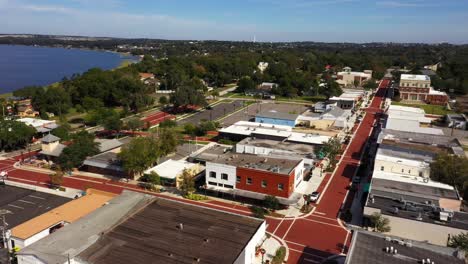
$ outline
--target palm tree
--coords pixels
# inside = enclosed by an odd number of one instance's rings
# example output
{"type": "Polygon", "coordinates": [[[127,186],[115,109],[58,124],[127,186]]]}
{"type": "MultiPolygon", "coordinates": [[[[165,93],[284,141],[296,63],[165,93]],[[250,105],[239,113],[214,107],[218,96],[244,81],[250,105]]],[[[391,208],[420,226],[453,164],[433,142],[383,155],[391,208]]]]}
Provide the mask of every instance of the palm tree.
{"type": "Polygon", "coordinates": [[[388,218],[384,217],[379,213],[374,213],[370,216],[370,220],[374,228],[374,231],[377,232],[385,233],[386,232],[391,232],[390,221],[388,218]]]}

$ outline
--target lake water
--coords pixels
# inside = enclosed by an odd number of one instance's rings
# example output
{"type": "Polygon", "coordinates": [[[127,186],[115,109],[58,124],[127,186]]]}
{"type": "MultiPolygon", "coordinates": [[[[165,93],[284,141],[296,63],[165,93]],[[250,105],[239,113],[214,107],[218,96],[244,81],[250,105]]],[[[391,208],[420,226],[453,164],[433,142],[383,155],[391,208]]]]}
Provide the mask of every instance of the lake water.
{"type": "Polygon", "coordinates": [[[131,56],[127,56],[111,52],[74,49],[9,45],[0,45],[0,94],[13,91],[22,87],[32,85],[47,85],[62,80],[65,76],[69,77],[75,73],[82,73],[91,68],[97,67],[103,69],[111,69],[117,67],[125,60],[137,60],[137,57],[131,56]]]}

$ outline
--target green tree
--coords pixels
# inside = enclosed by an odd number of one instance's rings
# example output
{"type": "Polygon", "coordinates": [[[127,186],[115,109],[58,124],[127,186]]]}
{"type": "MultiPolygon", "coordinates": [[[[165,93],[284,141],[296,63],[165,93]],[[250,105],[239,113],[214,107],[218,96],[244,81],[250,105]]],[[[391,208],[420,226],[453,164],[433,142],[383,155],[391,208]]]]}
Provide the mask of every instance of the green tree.
{"type": "Polygon", "coordinates": [[[140,118],[134,117],[130,119],[126,122],[126,127],[132,131],[134,131],[143,127],[144,125],[144,123],[140,118]]]}
{"type": "Polygon", "coordinates": [[[161,96],[159,99],[159,104],[160,104],[164,106],[168,104],[169,102],[166,96],[161,96]]]}
{"type": "Polygon", "coordinates": [[[196,191],[195,186],[195,181],[193,176],[188,170],[184,170],[179,180],[179,188],[185,197],[186,196],[191,194],[196,191]]]}
{"type": "Polygon", "coordinates": [[[173,120],[167,119],[159,123],[159,127],[162,128],[172,128],[177,126],[177,122],[173,120]]]}
{"type": "Polygon", "coordinates": [[[251,210],[253,216],[257,218],[264,219],[267,214],[268,214],[268,210],[267,210],[264,208],[259,206],[255,206],[253,205],[248,208],[251,210]]]}
{"type": "Polygon", "coordinates": [[[8,150],[6,151],[22,148],[26,146],[29,143],[36,132],[34,128],[30,127],[25,124],[21,122],[9,120],[0,120],[0,149],[3,150],[8,150]]]}
{"type": "Polygon", "coordinates": [[[237,85],[238,85],[236,91],[242,93],[247,91],[254,90],[256,86],[255,82],[249,77],[244,77],[240,79],[237,85]]]}
{"type": "Polygon", "coordinates": [[[63,182],[63,172],[59,167],[53,174],[49,174],[49,178],[50,184],[52,188],[57,188],[61,186],[63,182]]]}
{"type": "Polygon", "coordinates": [[[179,142],[178,139],[177,135],[173,130],[169,129],[161,129],[157,141],[157,145],[159,152],[161,156],[165,156],[176,151],[177,146],[179,142]]]}
{"type": "Polygon", "coordinates": [[[461,234],[451,235],[449,240],[448,242],[448,246],[460,249],[466,252],[468,252],[468,233],[459,233],[461,234]]]}
{"type": "Polygon", "coordinates": [[[103,127],[107,130],[114,130],[118,131],[121,130],[122,126],[122,122],[119,115],[117,114],[112,114],[114,115],[107,116],[102,122],[103,127]]]}
{"type": "Polygon", "coordinates": [[[263,203],[265,207],[273,211],[280,209],[280,203],[278,199],[274,196],[270,195],[266,195],[268,196],[265,196],[263,203]]]}
{"type": "Polygon", "coordinates": [[[160,185],[161,183],[161,179],[159,175],[155,172],[153,171],[149,174],[144,174],[140,179],[140,181],[152,184],[153,185],[160,185]]]}
{"type": "Polygon", "coordinates": [[[430,178],[435,181],[441,182],[455,186],[462,194],[463,196],[468,193],[466,190],[468,186],[468,160],[465,156],[461,156],[453,155],[445,153],[440,153],[442,154],[437,155],[434,161],[430,165],[430,178]]]}
{"type": "Polygon", "coordinates": [[[372,79],[367,80],[364,84],[363,87],[363,88],[367,90],[375,89],[379,86],[378,85],[375,80],[375,79],[370,78],[372,79]]]}
{"type": "Polygon", "coordinates": [[[206,106],[207,102],[205,96],[198,90],[190,86],[182,86],[178,88],[177,88],[175,92],[171,97],[171,101],[174,105],[176,107],[189,105],[206,106]]]}
{"type": "Polygon", "coordinates": [[[158,146],[157,142],[155,138],[149,137],[138,137],[131,140],[129,144],[123,146],[121,152],[119,153],[119,157],[122,161],[124,169],[131,175],[135,176],[139,176],[147,169],[155,164],[158,159],[161,155],[158,146]]]}
{"type": "Polygon", "coordinates": [[[317,149],[315,154],[320,157],[325,157],[325,156],[329,158],[331,166],[335,166],[337,162],[336,157],[337,155],[341,153],[341,143],[337,137],[332,137],[334,138],[330,138],[330,140],[322,145],[323,146],[317,149]]]}
{"type": "Polygon", "coordinates": [[[390,221],[388,218],[384,217],[379,213],[374,213],[370,216],[370,220],[372,225],[374,229],[374,231],[382,233],[389,232],[391,231],[390,222],[390,221]]]}
{"type": "Polygon", "coordinates": [[[69,170],[80,167],[85,159],[89,156],[95,155],[99,153],[99,144],[94,141],[94,135],[89,133],[86,131],[81,131],[72,135],[72,144],[64,148],[60,156],[58,157],[57,162],[63,170],[69,170]]]}

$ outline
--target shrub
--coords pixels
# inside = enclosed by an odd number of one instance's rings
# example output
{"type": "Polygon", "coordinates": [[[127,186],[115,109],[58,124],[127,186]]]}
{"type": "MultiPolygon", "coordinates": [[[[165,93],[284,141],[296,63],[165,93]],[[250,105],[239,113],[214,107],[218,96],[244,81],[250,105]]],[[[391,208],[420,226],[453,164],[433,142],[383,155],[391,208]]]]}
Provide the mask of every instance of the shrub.
{"type": "Polygon", "coordinates": [[[204,196],[199,194],[192,193],[190,193],[184,196],[184,197],[190,200],[199,201],[203,200],[207,200],[208,199],[204,196]]]}
{"type": "Polygon", "coordinates": [[[218,143],[226,145],[234,145],[236,144],[232,141],[228,139],[220,139],[218,142],[218,143]]]}
{"type": "Polygon", "coordinates": [[[267,195],[264,199],[263,203],[265,207],[273,211],[280,209],[280,205],[279,201],[276,197],[271,195],[267,195]]]}
{"type": "Polygon", "coordinates": [[[265,209],[265,208],[257,206],[250,206],[250,209],[254,217],[262,219],[264,219],[267,214],[268,214],[268,210],[265,209]]]}
{"type": "Polygon", "coordinates": [[[272,264],[279,264],[283,263],[286,253],[286,248],[284,246],[280,246],[282,247],[278,248],[275,254],[275,255],[272,260],[272,264]]]}

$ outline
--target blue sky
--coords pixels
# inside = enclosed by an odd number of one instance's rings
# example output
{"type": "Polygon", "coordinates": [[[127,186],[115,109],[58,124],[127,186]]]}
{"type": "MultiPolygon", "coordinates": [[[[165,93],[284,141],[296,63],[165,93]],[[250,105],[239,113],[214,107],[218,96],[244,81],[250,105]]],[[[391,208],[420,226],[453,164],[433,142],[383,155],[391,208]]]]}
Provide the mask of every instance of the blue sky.
{"type": "Polygon", "coordinates": [[[132,0],[0,0],[0,33],[27,33],[127,37],[140,37],[177,39],[252,40],[254,35],[258,41],[279,41],[368,42],[372,41],[385,42],[435,42],[468,43],[468,0],[132,0]]]}

